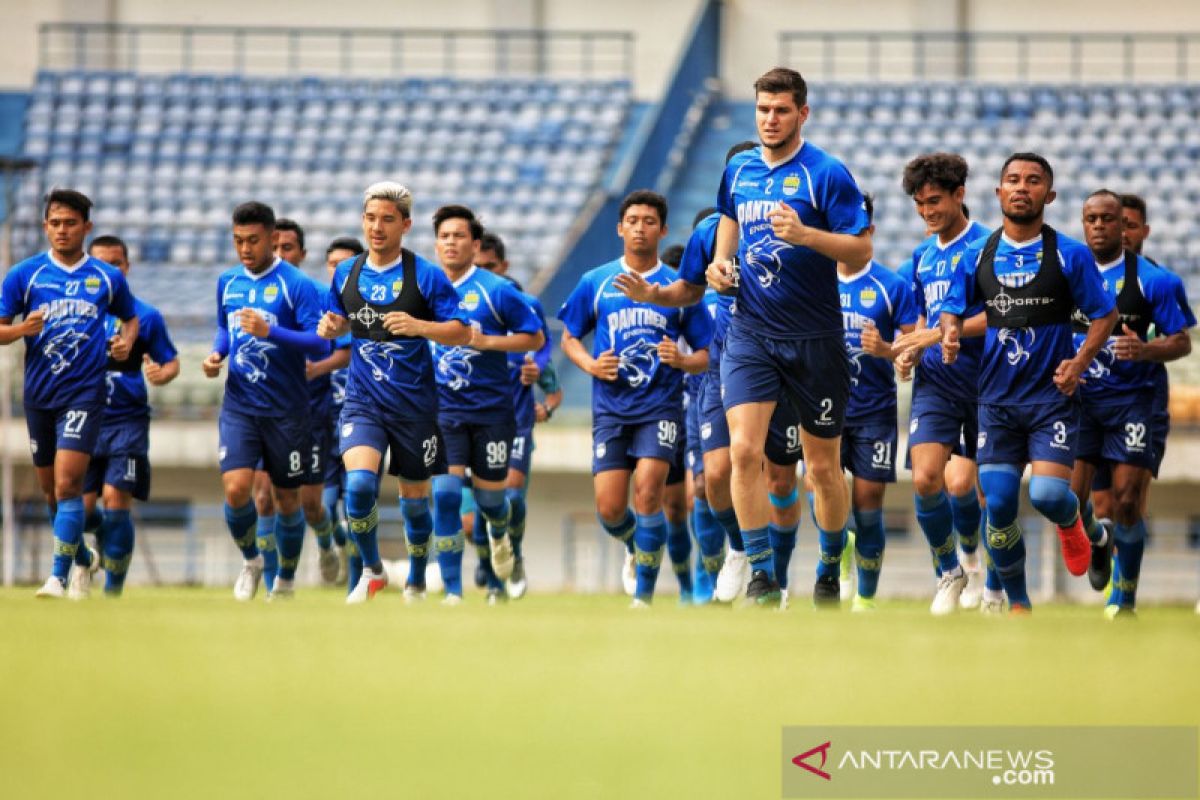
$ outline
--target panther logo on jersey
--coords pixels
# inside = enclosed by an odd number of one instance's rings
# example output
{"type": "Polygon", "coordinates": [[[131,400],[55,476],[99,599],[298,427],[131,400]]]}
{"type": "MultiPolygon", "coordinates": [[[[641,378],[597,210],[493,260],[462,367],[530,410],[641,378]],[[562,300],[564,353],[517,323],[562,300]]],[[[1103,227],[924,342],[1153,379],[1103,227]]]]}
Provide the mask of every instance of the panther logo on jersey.
{"type": "Polygon", "coordinates": [[[865,351],[847,344],[847,353],[850,361],[851,371],[851,382],[852,386],[858,386],[863,369],[862,359],[868,355],[865,351]]]}
{"type": "Polygon", "coordinates": [[[373,380],[380,382],[389,381],[388,376],[394,365],[393,356],[397,356],[404,350],[401,345],[391,342],[359,341],[358,346],[358,353],[370,368],[373,380]]]}
{"type": "Polygon", "coordinates": [[[75,360],[78,356],[83,343],[90,338],[88,335],[73,329],[66,329],[53,336],[42,348],[42,354],[50,360],[50,370],[52,374],[58,375],[65,371],[75,360]]]}
{"type": "Polygon", "coordinates": [[[618,355],[619,360],[618,371],[626,373],[626,379],[628,384],[632,389],[648,384],[657,368],[657,344],[649,341],[640,340],[625,347],[618,355]]]}
{"type": "Polygon", "coordinates": [[[1116,356],[1113,348],[1115,343],[1115,339],[1109,339],[1104,346],[1097,354],[1095,358],[1089,365],[1087,371],[1087,377],[1099,380],[1111,374],[1113,365],[1115,364],[1116,356]]]}
{"type": "Polygon", "coordinates": [[[111,405],[112,399],[115,392],[115,381],[116,377],[119,373],[112,371],[107,371],[105,375],[106,389],[106,404],[111,405]]]}
{"type": "Polygon", "coordinates": [[[332,374],[331,379],[332,396],[333,402],[336,406],[340,406],[344,404],[346,396],[347,378],[346,370],[338,370],[332,374]]]}
{"type": "Polygon", "coordinates": [[[471,377],[473,370],[472,360],[481,353],[469,347],[454,346],[443,350],[438,360],[437,367],[437,373],[445,382],[448,388],[454,391],[459,391],[471,385],[471,377]]]}
{"type": "Polygon", "coordinates": [[[1032,328],[1001,328],[998,334],[998,341],[1005,347],[1007,360],[1010,366],[1016,367],[1024,361],[1028,361],[1032,355],[1025,347],[1032,346],[1036,339],[1036,331],[1032,328]],[[1022,337],[1026,333],[1029,341],[1022,343],[1022,337]],[[1011,344],[1012,350],[1008,349],[1011,344]]]}
{"type": "Polygon", "coordinates": [[[270,362],[269,353],[276,346],[259,338],[249,337],[240,344],[233,361],[248,382],[257,383],[266,378],[270,362]]]}
{"type": "Polygon", "coordinates": [[[761,239],[748,247],[746,253],[746,264],[752,267],[756,278],[762,288],[767,289],[779,282],[782,268],[781,252],[791,247],[791,245],[778,239],[772,237],[761,239]]]}

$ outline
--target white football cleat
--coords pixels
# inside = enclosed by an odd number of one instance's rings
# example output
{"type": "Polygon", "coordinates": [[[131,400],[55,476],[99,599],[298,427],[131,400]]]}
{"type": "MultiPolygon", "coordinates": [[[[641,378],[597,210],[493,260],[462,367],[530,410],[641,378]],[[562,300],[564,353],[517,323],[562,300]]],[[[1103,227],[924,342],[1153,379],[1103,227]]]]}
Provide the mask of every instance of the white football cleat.
{"type": "Polygon", "coordinates": [[[965,610],[974,610],[980,606],[984,585],[984,578],[982,569],[977,567],[973,569],[963,568],[967,578],[967,583],[959,597],[959,607],[965,610]]]}
{"type": "Polygon", "coordinates": [[[985,615],[1001,615],[1005,612],[1006,602],[1003,591],[984,590],[980,606],[980,612],[985,615]]]}
{"type": "Polygon", "coordinates": [[[442,599],[441,604],[448,607],[456,607],[462,605],[464,601],[462,596],[457,594],[448,594],[442,599]]]}
{"type": "Polygon", "coordinates": [[[81,545],[87,548],[91,556],[90,566],[84,567],[77,565],[72,565],[67,590],[67,598],[76,601],[87,599],[90,595],[94,575],[99,571],[101,564],[100,556],[94,548],[86,545],[81,545]]]}
{"type": "Polygon", "coordinates": [[[489,536],[490,558],[493,570],[497,578],[503,581],[507,580],[512,574],[514,568],[515,558],[510,537],[507,533],[498,539],[489,536]]]}
{"type": "Polygon", "coordinates": [[[527,583],[524,565],[524,557],[515,559],[513,572],[506,584],[506,589],[508,596],[512,599],[520,599],[527,593],[527,583]]]}
{"type": "Polygon", "coordinates": [[[960,566],[957,571],[944,573],[939,580],[934,598],[930,607],[931,613],[935,616],[944,616],[954,613],[958,608],[960,597],[967,584],[967,573],[960,566]]]}
{"type": "Polygon", "coordinates": [[[788,589],[780,589],[780,597],[779,610],[782,611],[787,610],[789,606],[789,593],[788,589]]]}
{"type": "Polygon", "coordinates": [[[277,577],[272,588],[267,598],[268,602],[291,600],[295,598],[295,583],[294,579],[290,580],[277,577]]]}
{"type": "Polygon", "coordinates": [[[347,595],[346,603],[351,605],[365,603],[388,586],[389,582],[386,570],[376,573],[366,567],[352,591],[347,595]]]}
{"type": "Polygon", "coordinates": [[[651,608],[649,603],[639,598],[635,597],[629,606],[630,610],[643,610],[651,608]]]}
{"type": "Polygon", "coordinates": [[[325,549],[318,548],[318,565],[322,580],[328,584],[334,584],[337,580],[341,564],[341,560],[333,545],[325,549]]]}
{"type": "Polygon", "coordinates": [[[244,561],[243,566],[235,582],[233,593],[235,600],[242,602],[247,602],[253,600],[258,590],[262,577],[264,562],[261,553],[254,558],[244,561]]]}
{"type": "Polygon", "coordinates": [[[623,589],[626,595],[631,596],[635,595],[637,587],[636,565],[634,553],[627,551],[625,557],[622,569],[622,579],[623,589]]]}
{"type": "Polygon", "coordinates": [[[66,597],[66,590],[63,584],[58,578],[51,576],[40,589],[39,588],[34,597],[48,599],[60,599],[66,597]]]}
{"type": "Polygon", "coordinates": [[[403,592],[404,602],[409,605],[413,605],[424,602],[427,597],[427,591],[411,585],[405,585],[403,592]]]}
{"type": "Polygon", "coordinates": [[[728,549],[725,560],[718,574],[714,594],[714,599],[723,603],[731,603],[744,596],[750,579],[750,567],[745,552],[728,549]]]}

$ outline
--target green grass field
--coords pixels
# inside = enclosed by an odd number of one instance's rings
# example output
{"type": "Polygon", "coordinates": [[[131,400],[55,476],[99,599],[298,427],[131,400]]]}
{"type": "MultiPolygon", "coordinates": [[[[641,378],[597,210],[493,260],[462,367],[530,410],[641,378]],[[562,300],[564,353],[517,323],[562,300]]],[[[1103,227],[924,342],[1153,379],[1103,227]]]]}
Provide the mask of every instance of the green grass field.
{"type": "Polygon", "coordinates": [[[346,608],[334,590],[304,591],[293,604],[239,606],[223,591],[133,589],[122,601],[34,602],[31,589],[0,591],[0,796],[271,798],[358,796],[566,798],[779,797],[781,726],[793,724],[1199,724],[1200,716],[1200,620],[1190,608],[1149,608],[1135,625],[1107,624],[1097,608],[1041,607],[1032,619],[960,617],[934,621],[919,604],[883,604],[873,617],[821,614],[797,606],[785,613],[678,607],[666,597],[650,612],[630,612],[618,597],[537,596],[500,608],[487,608],[476,595],[455,610],[432,603],[410,609],[393,593],[365,607],[346,608]]]}

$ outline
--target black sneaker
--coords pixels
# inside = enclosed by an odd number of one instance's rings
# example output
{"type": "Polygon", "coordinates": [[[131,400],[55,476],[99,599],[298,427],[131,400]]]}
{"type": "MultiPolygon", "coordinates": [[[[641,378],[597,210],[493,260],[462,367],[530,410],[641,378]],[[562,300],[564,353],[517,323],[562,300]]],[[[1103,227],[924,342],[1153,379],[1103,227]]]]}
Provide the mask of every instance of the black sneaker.
{"type": "Polygon", "coordinates": [[[1114,551],[1114,539],[1112,530],[1106,527],[1106,542],[1103,546],[1092,545],[1091,557],[1087,572],[1090,585],[1095,591],[1104,591],[1112,577],[1112,563],[1114,551]]]}
{"type": "Polygon", "coordinates": [[[476,588],[483,588],[487,586],[488,577],[486,568],[481,560],[477,565],[474,572],[474,581],[476,588]]]}
{"type": "Polygon", "coordinates": [[[761,607],[779,607],[781,600],[781,592],[779,584],[768,576],[765,570],[755,570],[752,575],[745,594],[744,604],[748,606],[753,605],[761,607]]]}
{"type": "Polygon", "coordinates": [[[836,609],[840,607],[840,581],[837,573],[818,577],[814,586],[813,597],[814,606],[818,609],[836,609]]]}

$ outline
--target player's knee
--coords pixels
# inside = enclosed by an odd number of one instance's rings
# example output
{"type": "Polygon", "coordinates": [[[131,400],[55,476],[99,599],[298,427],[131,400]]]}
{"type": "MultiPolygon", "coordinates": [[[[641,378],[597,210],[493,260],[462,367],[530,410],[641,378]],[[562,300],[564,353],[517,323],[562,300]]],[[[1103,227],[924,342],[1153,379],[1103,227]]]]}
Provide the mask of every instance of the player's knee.
{"type": "Polygon", "coordinates": [[[914,489],[916,494],[927,497],[941,492],[943,488],[943,477],[941,471],[914,465],[913,472],[914,489]]]}
{"type": "Polygon", "coordinates": [[[54,497],[56,501],[82,496],[83,482],[82,476],[56,476],[54,484],[54,497]]]}
{"type": "Polygon", "coordinates": [[[459,517],[462,506],[462,494],[463,480],[460,476],[448,475],[434,477],[432,488],[433,503],[435,514],[451,517],[459,517]]]}
{"type": "Polygon", "coordinates": [[[276,509],[277,513],[288,516],[296,514],[300,509],[300,499],[298,490],[290,489],[278,489],[276,499],[276,509]]]}
{"type": "Polygon", "coordinates": [[[1031,479],[1029,489],[1031,503],[1040,513],[1055,520],[1067,512],[1076,501],[1070,489],[1069,481],[1062,478],[1040,475],[1034,475],[1031,479]]]}
{"type": "Polygon", "coordinates": [[[737,437],[731,442],[730,455],[731,470],[736,469],[740,472],[746,472],[760,469],[763,461],[763,445],[756,445],[745,437],[737,437]]]}
{"type": "Polygon", "coordinates": [[[781,498],[786,497],[798,492],[797,485],[797,478],[795,472],[785,472],[772,469],[768,469],[767,481],[768,491],[771,496],[781,498]]]}
{"type": "Polygon", "coordinates": [[[973,476],[969,474],[962,474],[955,472],[946,477],[946,489],[949,494],[954,497],[961,497],[969,493],[974,493],[975,487],[973,476]]]}
{"type": "Polygon", "coordinates": [[[664,505],[664,492],[662,487],[642,485],[635,486],[633,502],[635,512],[639,514],[650,515],[662,510],[664,505]]]}
{"type": "Polygon", "coordinates": [[[604,522],[615,525],[625,518],[628,506],[624,498],[596,496],[596,508],[597,514],[604,522]]]}
{"type": "Polygon", "coordinates": [[[1140,487],[1137,482],[1130,482],[1129,485],[1114,486],[1113,494],[1112,513],[1116,522],[1123,526],[1128,526],[1134,524],[1141,514],[1142,502],[1140,487]]]}
{"type": "Polygon", "coordinates": [[[707,501],[705,475],[704,472],[694,475],[693,482],[693,497],[703,502],[707,501]]]}
{"type": "Polygon", "coordinates": [[[990,470],[980,469],[980,482],[986,496],[989,522],[995,527],[1006,527],[1016,520],[1019,508],[1020,470],[1000,468],[990,470]]]}
{"type": "Polygon", "coordinates": [[[820,460],[806,463],[806,476],[816,491],[828,491],[835,487],[843,488],[841,471],[838,465],[830,460],[820,460]]]}
{"type": "Polygon", "coordinates": [[[368,510],[375,501],[378,494],[378,479],[374,471],[364,470],[352,470],[347,473],[346,488],[346,497],[347,515],[352,514],[351,508],[368,510]]]}

